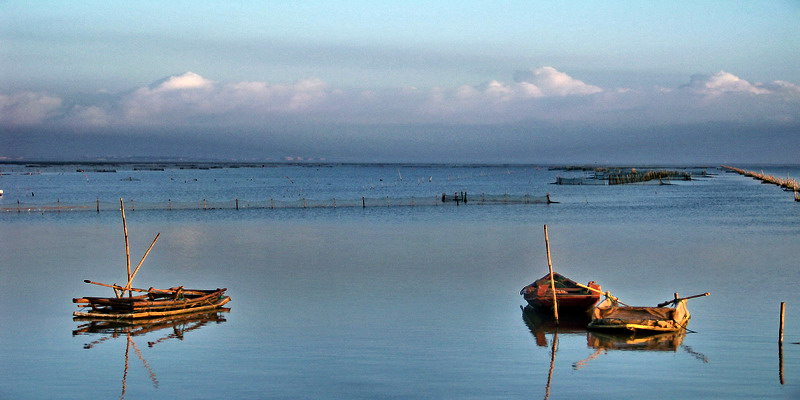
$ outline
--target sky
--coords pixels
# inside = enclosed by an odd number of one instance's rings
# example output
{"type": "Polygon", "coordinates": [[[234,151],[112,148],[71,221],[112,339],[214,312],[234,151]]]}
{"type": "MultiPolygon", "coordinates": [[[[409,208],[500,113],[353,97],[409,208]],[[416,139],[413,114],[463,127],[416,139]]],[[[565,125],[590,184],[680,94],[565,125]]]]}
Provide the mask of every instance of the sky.
{"type": "Polygon", "coordinates": [[[800,163],[800,1],[531,1],[234,1],[0,1],[0,160],[50,160],[147,158],[229,160],[320,160],[340,162],[659,163],[800,163]]]}

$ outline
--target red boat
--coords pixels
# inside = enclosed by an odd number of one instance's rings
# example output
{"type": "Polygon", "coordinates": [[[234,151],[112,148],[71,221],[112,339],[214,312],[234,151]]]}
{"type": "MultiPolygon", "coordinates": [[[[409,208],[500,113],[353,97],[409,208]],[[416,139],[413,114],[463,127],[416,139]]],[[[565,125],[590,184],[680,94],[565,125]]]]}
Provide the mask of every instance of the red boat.
{"type": "MultiPolygon", "coordinates": [[[[597,291],[593,291],[580,286],[580,284],[555,272],[553,275],[559,312],[572,313],[588,312],[599,300],[602,292],[601,286],[593,281],[588,282],[587,286],[597,291]]],[[[544,310],[551,310],[553,307],[553,293],[551,287],[550,273],[545,276],[524,287],[520,292],[529,305],[537,309],[544,310]]]]}

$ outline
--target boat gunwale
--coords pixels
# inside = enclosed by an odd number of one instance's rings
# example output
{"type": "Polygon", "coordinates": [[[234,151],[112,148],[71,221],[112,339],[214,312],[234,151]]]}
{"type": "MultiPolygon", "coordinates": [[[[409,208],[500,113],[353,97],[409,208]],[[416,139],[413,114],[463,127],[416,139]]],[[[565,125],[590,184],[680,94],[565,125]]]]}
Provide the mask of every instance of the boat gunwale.
{"type": "MultiPolygon", "coordinates": [[[[100,305],[115,306],[144,307],[152,305],[158,305],[170,303],[202,301],[210,297],[224,294],[227,289],[218,289],[214,290],[210,290],[201,295],[189,294],[185,294],[183,299],[168,298],[168,294],[161,299],[148,300],[150,295],[130,297],[86,297],[78,299],[74,299],[73,302],[80,303],[87,303],[100,305]]],[[[156,292],[156,295],[161,295],[161,293],[156,292]]]]}

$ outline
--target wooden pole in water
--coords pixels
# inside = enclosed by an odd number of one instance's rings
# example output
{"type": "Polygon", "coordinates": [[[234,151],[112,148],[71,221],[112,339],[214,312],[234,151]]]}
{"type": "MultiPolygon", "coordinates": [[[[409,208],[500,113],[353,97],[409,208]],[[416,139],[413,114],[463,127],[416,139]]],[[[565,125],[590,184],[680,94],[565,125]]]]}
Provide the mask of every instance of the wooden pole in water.
{"type": "Polygon", "coordinates": [[[782,345],[784,337],[784,333],[785,309],[785,302],[781,302],[780,307],[780,316],[779,335],[779,339],[778,341],[779,345],[782,345]]]}
{"type": "Polygon", "coordinates": [[[127,281],[131,281],[131,270],[130,253],[128,236],[128,232],[127,228],[125,215],[124,202],[122,198],[120,198],[120,207],[123,225],[124,236],[125,242],[126,260],[127,274],[127,281]]]}
{"type": "Polygon", "coordinates": [[[545,239],[547,260],[550,276],[551,289],[553,296],[553,309],[556,325],[560,324],[559,323],[558,308],[557,299],[554,280],[554,276],[551,259],[547,226],[545,223],[544,228],[544,233],[545,239]]]}
{"type": "Polygon", "coordinates": [[[780,313],[780,317],[779,338],[778,342],[779,358],[779,377],[780,383],[782,386],[785,382],[784,378],[783,357],[782,345],[784,336],[783,332],[784,328],[785,304],[784,302],[781,302],[780,313]]]}

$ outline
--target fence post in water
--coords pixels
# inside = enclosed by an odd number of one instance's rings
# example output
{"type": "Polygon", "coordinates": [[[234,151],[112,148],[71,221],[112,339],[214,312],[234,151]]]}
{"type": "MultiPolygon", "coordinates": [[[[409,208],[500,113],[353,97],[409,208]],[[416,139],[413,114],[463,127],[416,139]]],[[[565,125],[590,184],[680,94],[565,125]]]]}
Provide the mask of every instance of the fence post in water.
{"type": "Polygon", "coordinates": [[[61,213],[60,212],[60,199],[57,199],[57,212],[61,213]]]}
{"type": "Polygon", "coordinates": [[[235,200],[235,209],[238,210],[239,210],[239,201],[237,197],[235,200]]]}
{"type": "Polygon", "coordinates": [[[96,213],[99,213],[100,209],[99,203],[99,199],[100,198],[96,199],[96,213]]]}
{"type": "Polygon", "coordinates": [[[365,199],[362,195],[362,208],[365,208],[365,199]]]}
{"type": "Polygon", "coordinates": [[[17,210],[19,214],[21,212],[20,207],[20,202],[21,201],[17,200],[17,210]]]}

